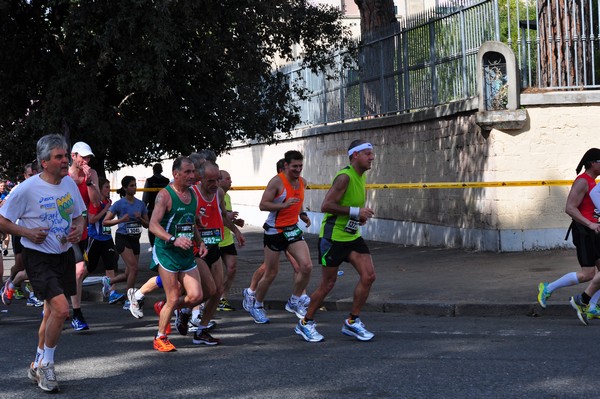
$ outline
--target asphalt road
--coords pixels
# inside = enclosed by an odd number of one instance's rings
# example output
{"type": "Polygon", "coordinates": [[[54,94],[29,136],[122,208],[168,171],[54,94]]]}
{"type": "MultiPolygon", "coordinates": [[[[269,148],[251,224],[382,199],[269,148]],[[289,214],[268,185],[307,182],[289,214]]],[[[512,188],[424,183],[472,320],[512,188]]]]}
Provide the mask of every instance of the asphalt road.
{"type": "MultiPolygon", "coordinates": [[[[171,353],[158,353],[151,348],[158,318],[148,311],[143,319],[138,320],[116,305],[89,303],[83,306],[93,327],[89,332],[76,333],[67,324],[56,353],[57,372],[62,398],[364,398],[576,398],[597,396],[595,365],[600,361],[600,354],[592,347],[600,329],[600,321],[589,327],[580,326],[575,318],[492,317],[488,318],[415,316],[376,312],[363,314],[363,322],[377,335],[372,342],[360,342],[341,334],[340,329],[345,313],[328,311],[318,313],[319,330],[327,339],[320,343],[306,343],[293,332],[296,317],[284,311],[270,310],[271,324],[255,325],[247,313],[240,311],[217,314],[219,324],[213,335],[223,339],[223,344],[215,347],[192,345],[191,336],[183,337],[175,333],[170,336],[178,351],[171,353]]],[[[27,367],[33,358],[40,315],[40,308],[26,308],[22,302],[15,302],[0,319],[1,359],[0,397],[4,399],[48,397],[26,378],[27,367]]]]}

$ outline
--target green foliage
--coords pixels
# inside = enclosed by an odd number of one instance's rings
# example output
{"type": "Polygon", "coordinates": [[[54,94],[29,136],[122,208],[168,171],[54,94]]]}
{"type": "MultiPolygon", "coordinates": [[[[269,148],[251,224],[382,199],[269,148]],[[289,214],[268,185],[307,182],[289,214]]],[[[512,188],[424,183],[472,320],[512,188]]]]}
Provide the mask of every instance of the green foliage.
{"type": "Polygon", "coordinates": [[[292,98],[298,95],[281,74],[273,73],[274,59],[294,60],[292,49],[295,43],[303,43],[303,64],[316,71],[330,69],[335,61],[332,53],[350,46],[350,33],[341,25],[340,12],[334,8],[310,5],[306,0],[223,0],[219,1],[129,0],[120,1],[32,0],[0,0],[0,132],[2,139],[0,150],[0,172],[20,169],[21,165],[33,159],[35,141],[43,135],[52,132],[68,132],[71,143],[82,139],[92,145],[99,170],[114,170],[123,165],[149,164],[163,157],[189,153],[197,149],[210,148],[219,153],[226,151],[234,140],[250,140],[272,142],[276,131],[288,132],[300,120],[292,98]]]}

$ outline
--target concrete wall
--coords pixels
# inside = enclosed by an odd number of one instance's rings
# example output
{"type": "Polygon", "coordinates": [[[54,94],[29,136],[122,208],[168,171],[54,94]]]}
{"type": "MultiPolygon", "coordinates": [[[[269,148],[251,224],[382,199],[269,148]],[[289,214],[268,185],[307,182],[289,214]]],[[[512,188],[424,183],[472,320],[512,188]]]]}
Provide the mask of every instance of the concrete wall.
{"type": "MultiPolygon", "coordinates": [[[[544,104],[527,105],[528,123],[521,131],[491,131],[488,136],[482,134],[475,122],[473,103],[465,102],[422,113],[305,130],[272,146],[260,145],[238,145],[228,154],[219,159],[220,166],[232,174],[235,186],[264,186],[275,173],[274,164],[287,150],[298,149],[305,155],[304,177],[312,184],[329,184],[337,171],[347,163],[346,150],[349,143],[356,138],[368,139],[375,146],[376,158],[373,169],[368,172],[368,183],[447,182],[486,182],[528,180],[569,180],[575,177],[575,168],[584,152],[591,147],[600,147],[597,128],[600,105],[596,103],[578,105],[544,104]]],[[[540,186],[466,189],[392,189],[368,190],[367,205],[375,209],[376,218],[363,228],[363,235],[370,239],[393,242],[405,245],[459,247],[497,251],[519,251],[573,246],[564,237],[570,220],[563,210],[570,186],[540,186]]],[[[262,191],[237,191],[232,193],[233,203],[249,222],[258,225],[263,223],[265,215],[256,209],[262,191]]],[[[316,232],[321,219],[320,206],[325,190],[308,190],[305,203],[313,222],[310,232],[316,232]]]]}

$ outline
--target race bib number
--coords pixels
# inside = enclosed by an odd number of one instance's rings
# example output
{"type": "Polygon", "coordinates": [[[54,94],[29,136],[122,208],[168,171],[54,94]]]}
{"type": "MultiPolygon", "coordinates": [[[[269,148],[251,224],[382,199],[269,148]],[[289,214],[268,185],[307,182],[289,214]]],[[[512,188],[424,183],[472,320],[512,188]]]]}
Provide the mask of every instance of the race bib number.
{"type": "Polygon", "coordinates": [[[131,222],[126,224],[125,228],[127,236],[128,235],[140,235],[142,232],[142,227],[141,223],[137,222],[131,222]]]}
{"type": "Polygon", "coordinates": [[[111,235],[111,227],[109,226],[102,226],[102,234],[105,235],[111,235]]]}
{"type": "Polygon", "coordinates": [[[218,228],[214,228],[216,229],[201,229],[200,232],[201,237],[205,244],[206,245],[213,245],[217,244],[222,241],[221,232],[222,231],[218,228]]]}
{"type": "Polygon", "coordinates": [[[303,233],[301,229],[295,225],[294,226],[290,226],[283,229],[283,234],[287,241],[296,241],[301,237],[303,233]]]}
{"type": "Polygon", "coordinates": [[[357,233],[357,232],[359,228],[359,220],[349,219],[348,222],[344,228],[344,231],[348,233],[353,234],[357,233]]]}
{"type": "Polygon", "coordinates": [[[194,239],[194,228],[193,224],[189,223],[185,224],[177,224],[175,227],[175,237],[184,237],[189,239],[192,240],[194,239]]]}

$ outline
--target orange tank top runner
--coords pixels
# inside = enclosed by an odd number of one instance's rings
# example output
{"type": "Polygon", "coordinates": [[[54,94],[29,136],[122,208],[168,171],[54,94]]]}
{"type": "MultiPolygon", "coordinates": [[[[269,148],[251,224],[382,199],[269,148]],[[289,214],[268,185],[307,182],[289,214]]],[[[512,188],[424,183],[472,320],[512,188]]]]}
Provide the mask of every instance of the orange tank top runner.
{"type": "MultiPolygon", "coordinates": [[[[200,235],[206,246],[215,245],[222,241],[224,232],[224,226],[220,206],[218,199],[218,194],[214,194],[214,197],[210,200],[205,200],[197,186],[192,186],[193,189],[197,196],[197,225],[200,235]]],[[[195,254],[198,250],[197,245],[194,246],[195,254]]]]}
{"type": "Polygon", "coordinates": [[[282,228],[295,225],[298,221],[299,215],[303,208],[304,192],[305,186],[302,178],[298,178],[298,187],[294,188],[288,180],[283,172],[278,174],[284,186],[282,192],[277,195],[273,202],[276,203],[283,203],[292,198],[297,198],[300,200],[288,208],[277,211],[270,212],[265,224],[272,228],[276,228],[280,233],[282,228]]]}

